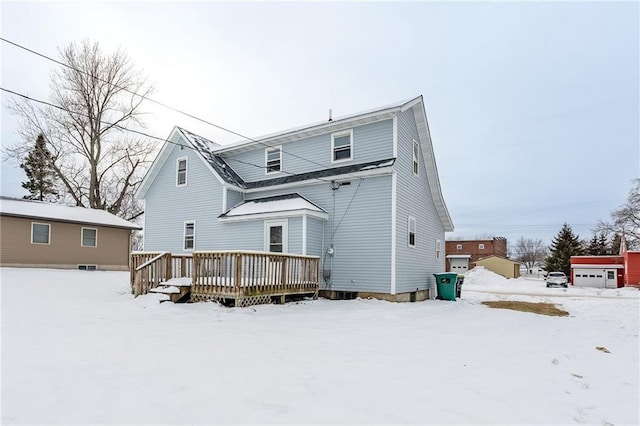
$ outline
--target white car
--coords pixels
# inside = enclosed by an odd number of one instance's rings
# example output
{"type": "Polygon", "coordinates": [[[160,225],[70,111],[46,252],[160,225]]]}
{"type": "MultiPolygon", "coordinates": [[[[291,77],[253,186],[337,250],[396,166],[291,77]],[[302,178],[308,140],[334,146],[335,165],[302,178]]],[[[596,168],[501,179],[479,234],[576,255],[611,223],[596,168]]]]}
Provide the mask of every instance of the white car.
{"type": "Polygon", "coordinates": [[[545,281],[546,283],[546,287],[559,286],[567,288],[568,286],[568,281],[567,277],[564,272],[549,272],[546,277],[545,281]]]}

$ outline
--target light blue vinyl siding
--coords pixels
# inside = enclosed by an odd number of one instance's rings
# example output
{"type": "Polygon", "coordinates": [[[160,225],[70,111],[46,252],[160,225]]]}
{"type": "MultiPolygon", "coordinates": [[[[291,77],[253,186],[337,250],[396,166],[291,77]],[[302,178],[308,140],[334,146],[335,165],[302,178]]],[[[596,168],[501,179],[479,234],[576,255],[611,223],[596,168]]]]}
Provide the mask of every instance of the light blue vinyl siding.
{"type": "Polygon", "coordinates": [[[216,217],[221,214],[222,202],[222,189],[218,182],[202,161],[192,149],[182,149],[175,145],[147,193],[145,199],[144,251],[169,251],[175,253],[184,253],[183,245],[184,227],[184,221],[192,221],[196,222],[195,237],[195,250],[207,245],[207,240],[214,239],[216,217]],[[177,158],[188,158],[187,182],[185,186],[176,187],[176,176],[177,158]]]}
{"type": "Polygon", "coordinates": [[[353,160],[331,164],[332,153],[331,148],[331,132],[282,144],[282,170],[287,173],[275,173],[265,174],[265,146],[257,143],[253,149],[235,154],[226,152],[225,158],[231,167],[246,181],[254,181],[268,179],[289,174],[296,174],[333,167],[351,164],[362,163],[389,158],[393,157],[393,120],[385,120],[378,122],[371,123],[353,128],[353,160]]]}
{"type": "Polygon", "coordinates": [[[434,282],[433,273],[444,272],[445,265],[444,240],[444,228],[436,211],[429,188],[421,145],[420,148],[418,177],[413,174],[413,139],[420,143],[413,108],[398,115],[398,157],[394,166],[397,174],[396,271],[396,293],[408,292],[425,289],[428,283],[434,282]],[[408,247],[408,216],[416,217],[416,247],[408,247]],[[435,254],[436,250],[435,246],[436,240],[440,240],[442,245],[440,259],[436,261],[435,254]]]}
{"type": "Polygon", "coordinates": [[[227,204],[226,206],[227,210],[228,210],[242,202],[244,198],[242,193],[238,192],[239,191],[228,190],[227,193],[227,204]]]}
{"type": "Polygon", "coordinates": [[[321,219],[311,217],[307,217],[307,246],[306,255],[316,255],[320,256],[324,252],[323,243],[323,231],[325,227],[325,222],[321,219]]]}
{"type": "MultiPolygon", "coordinates": [[[[351,179],[351,185],[341,187],[335,192],[331,190],[330,183],[301,186],[291,190],[276,190],[260,192],[259,197],[280,195],[292,192],[297,192],[329,213],[330,217],[324,224],[324,249],[322,245],[322,235],[317,235],[318,229],[310,233],[310,225],[314,220],[308,220],[307,254],[321,256],[322,261],[327,263],[321,267],[326,268],[332,265],[332,282],[329,288],[322,283],[320,287],[338,291],[359,291],[389,293],[391,281],[390,265],[391,261],[391,175],[364,178],[358,190],[358,179],[351,179]],[[329,257],[323,256],[331,241],[332,233],[335,252],[332,264],[329,257]],[[335,216],[333,209],[333,197],[335,193],[335,216]]],[[[289,230],[290,243],[292,237],[290,225],[289,230]]]]}

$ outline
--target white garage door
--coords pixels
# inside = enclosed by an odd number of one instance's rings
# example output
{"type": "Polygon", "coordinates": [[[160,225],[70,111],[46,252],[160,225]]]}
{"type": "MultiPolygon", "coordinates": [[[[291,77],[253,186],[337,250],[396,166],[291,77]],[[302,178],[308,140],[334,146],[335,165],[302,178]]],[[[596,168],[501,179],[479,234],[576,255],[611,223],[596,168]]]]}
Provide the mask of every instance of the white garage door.
{"type": "Polygon", "coordinates": [[[574,281],[573,285],[576,287],[594,287],[605,288],[606,273],[602,270],[588,269],[582,269],[576,268],[574,271],[574,281]]]}
{"type": "Polygon", "coordinates": [[[469,260],[465,258],[451,258],[450,261],[450,266],[451,272],[456,272],[462,274],[464,274],[468,269],[468,264],[469,260]]]}

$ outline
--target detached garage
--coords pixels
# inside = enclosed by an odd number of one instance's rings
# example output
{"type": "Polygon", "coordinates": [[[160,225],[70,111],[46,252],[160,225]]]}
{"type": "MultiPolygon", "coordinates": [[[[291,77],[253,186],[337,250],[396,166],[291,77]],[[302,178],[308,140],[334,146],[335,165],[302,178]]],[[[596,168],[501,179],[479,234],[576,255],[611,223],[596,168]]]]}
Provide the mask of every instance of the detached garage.
{"type": "Polygon", "coordinates": [[[624,287],[624,260],[622,256],[571,256],[571,283],[576,287],[615,288],[624,287]]]}

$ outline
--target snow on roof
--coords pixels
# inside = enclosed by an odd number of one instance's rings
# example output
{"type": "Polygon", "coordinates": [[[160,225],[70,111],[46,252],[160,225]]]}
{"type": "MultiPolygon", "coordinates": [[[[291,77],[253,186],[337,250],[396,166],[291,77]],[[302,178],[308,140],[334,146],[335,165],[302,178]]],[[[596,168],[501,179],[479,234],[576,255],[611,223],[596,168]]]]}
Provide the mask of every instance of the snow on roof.
{"type": "Polygon", "coordinates": [[[120,228],[135,229],[142,229],[141,227],[116,216],[104,210],[92,209],[81,207],[75,207],[58,204],[5,197],[0,197],[0,214],[4,216],[10,216],[78,223],[120,228]]]}
{"type": "Polygon", "coordinates": [[[220,217],[233,217],[257,214],[306,210],[321,213],[326,213],[325,211],[298,194],[287,194],[287,195],[263,198],[247,201],[231,209],[220,217]]]}

